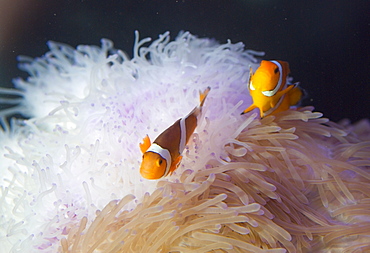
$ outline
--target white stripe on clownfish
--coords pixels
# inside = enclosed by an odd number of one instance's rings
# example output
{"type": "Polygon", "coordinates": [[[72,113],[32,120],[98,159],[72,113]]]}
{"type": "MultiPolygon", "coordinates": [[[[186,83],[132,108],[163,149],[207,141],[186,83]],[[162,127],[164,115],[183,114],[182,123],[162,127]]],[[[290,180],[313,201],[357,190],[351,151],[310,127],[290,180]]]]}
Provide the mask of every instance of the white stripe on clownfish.
{"type": "MultiPolygon", "coordinates": [[[[277,84],[273,90],[262,91],[262,94],[266,96],[270,97],[276,94],[279,90],[282,84],[282,80],[283,74],[282,74],[283,72],[282,67],[280,63],[276,61],[270,61],[273,63],[276,65],[277,65],[280,75],[279,74],[279,79],[277,84]]],[[[285,89],[287,85],[286,86],[287,82],[284,82],[284,84],[285,84],[283,89],[285,89]]]]}
{"type": "MultiPolygon", "coordinates": [[[[283,82],[283,72],[281,64],[279,62],[272,60],[271,62],[277,65],[280,74],[278,83],[274,89],[275,90],[269,91],[262,91],[263,94],[270,97],[275,95],[279,90],[283,82]]],[[[270,115],[271,114],[278,108],[279,108],[282,102],[286,95],[285,94],[281,96],[277,104],[276,105],[265,112],[264,111],[264,116],[270,115]]],[[[286,89],[288,85],[288,81],[286,79],[285,81],[282,90],[286,89]]]]}
{"type": "Polygon", "coordinates": [[[186,123],[185,121],[188,116],[185,117],[180,119],[180,127],[181,133],[180,138],[179,149],[179,153],[182,153],[185,148],[186,142],[186,123]]]}
{"type": "Polygon", "coordinates": [[[166,169],[164,174],[166,175],[169,173],[172,161],[170,153],[167,149],[162,148],[162,147],[155,143],[152,143],[148,150],[145,152],[151,152],[159,154],[161,157],[167,161],[166,169]]]}

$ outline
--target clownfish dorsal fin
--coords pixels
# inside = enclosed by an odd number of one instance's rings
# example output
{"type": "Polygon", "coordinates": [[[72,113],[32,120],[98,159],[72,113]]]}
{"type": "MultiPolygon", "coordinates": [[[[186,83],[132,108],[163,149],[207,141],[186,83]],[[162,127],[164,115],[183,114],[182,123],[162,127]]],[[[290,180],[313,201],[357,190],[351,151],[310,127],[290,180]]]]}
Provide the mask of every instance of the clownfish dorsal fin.
{"type": "Polygon", "coordinates": [[[139,144],[141,152],[144,153],[148,150],[151,145],[151,143],[150,139],[148,135],[147,135],[143,138],[143,142],[139,144]]]}

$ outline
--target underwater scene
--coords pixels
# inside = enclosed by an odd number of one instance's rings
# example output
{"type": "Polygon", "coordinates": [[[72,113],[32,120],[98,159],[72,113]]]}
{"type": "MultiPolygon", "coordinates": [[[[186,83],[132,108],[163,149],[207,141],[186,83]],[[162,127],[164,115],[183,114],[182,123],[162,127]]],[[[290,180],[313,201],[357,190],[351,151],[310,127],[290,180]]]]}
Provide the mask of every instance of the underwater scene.
{"type": "Polygon", "coordinates": [[[96,1],[80,1],[68,4],[30,1],[29,5],[18,5],[10,0],[2,14],[0,77],[0,252],[296,252],[370,252],[370,127],[366,54],[360,36],[365,34],[358,26],[363,17],[356,3],[312,4],[302,3],[292,7],[281,1],[220,1],[189,1],[116,1],[106,5],[96,1]]]}

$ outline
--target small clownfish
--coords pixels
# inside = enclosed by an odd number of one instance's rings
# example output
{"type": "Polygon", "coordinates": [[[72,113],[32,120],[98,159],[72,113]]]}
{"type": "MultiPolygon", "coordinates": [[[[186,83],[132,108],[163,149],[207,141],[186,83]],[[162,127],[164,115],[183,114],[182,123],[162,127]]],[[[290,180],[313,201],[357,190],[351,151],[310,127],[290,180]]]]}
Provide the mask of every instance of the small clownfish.
{"type": "Polygon", "coordinates": [[[290,72],[289,65],[287,62],[281,61],[270,61],[262,60],[260,66],[254,74],[252,69],[250,69],[250,75],[248,89],[249,87],[250,94],[253,100],[253,104],[243,111],[242,115],[256,108],[259,108],[261,118],[262,118],[268,115],[287,110],[292,106],[297,104],[300,100],[303,94],[301,89],[297,87],[298,83],[292,84],[288,83],[287,78],[290,72]]]}
{"type": "Polygon", "coordinates": [[[140,144],[140,148],[143,154],[143,157],[140,169],[140,174],[147,179],[159,179],[166,176],[176,170],[180,163],[182,158],[181,154],[194,131],[197,125],[198,116],[202,112],[202,107],[210,90],[209,86],[202,94],[200,91],[200,105],[196,107],[185,117],[178,120],[163,132],[151,143],[149,136],[147,135],[140,144]]]}

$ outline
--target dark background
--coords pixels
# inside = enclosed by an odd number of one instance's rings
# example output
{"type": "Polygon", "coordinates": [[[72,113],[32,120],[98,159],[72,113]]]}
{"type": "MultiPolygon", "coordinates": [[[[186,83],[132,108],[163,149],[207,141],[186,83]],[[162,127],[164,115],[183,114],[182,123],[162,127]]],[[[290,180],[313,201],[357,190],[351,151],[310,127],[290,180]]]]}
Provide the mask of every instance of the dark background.
{"type": "Polygon", "coordinates": [[[134,30],[139,30],[141,38],[148,37],[155,39],[163,32],[170,31],[173,38],[183,29],[201,37],[211,37],[224,44],[228,38],[235,43],[241,41],[245,44],[247,49],[266,51],[265,59],[278,59],[288,61],[295,81],[300,81],[307,94],[304,105],[313,105],[327,117],[335,121],[348,117],[352,122],[370,116],[369,52],[370,24],[369,16],[370,12],[369,1],[352,0],[303,0],[299,1],[259,0],[194,0],[164,1],[154,0],[150,1],[140,0],[105,1],[97,0],[74,1],[26,0],[3,0],[0,12],[0,87],[12,87],[12,78],[26,75],[17,68],[16,56],[23,55],[38,57],[47,52],[46,42],[50,40],[67,43],[74,47],[80,44],[99,45],[101,37],[113,40],[116,48],[121,49],[131,54],[134,38],[134,30]]]}

